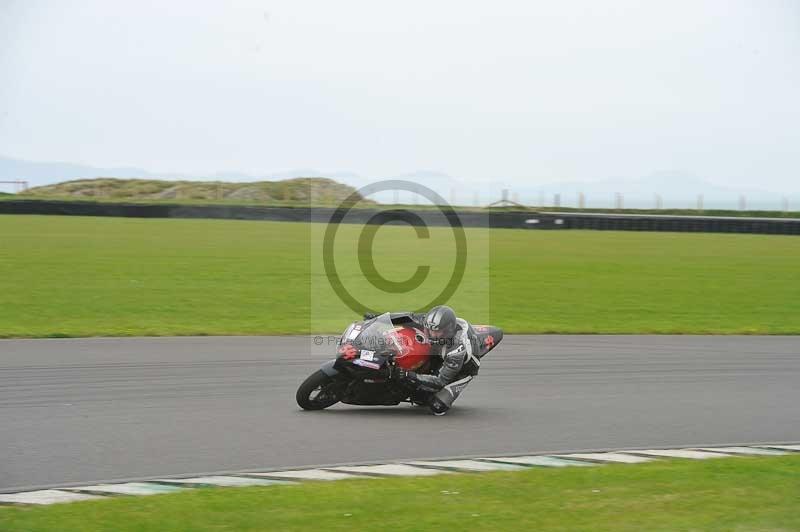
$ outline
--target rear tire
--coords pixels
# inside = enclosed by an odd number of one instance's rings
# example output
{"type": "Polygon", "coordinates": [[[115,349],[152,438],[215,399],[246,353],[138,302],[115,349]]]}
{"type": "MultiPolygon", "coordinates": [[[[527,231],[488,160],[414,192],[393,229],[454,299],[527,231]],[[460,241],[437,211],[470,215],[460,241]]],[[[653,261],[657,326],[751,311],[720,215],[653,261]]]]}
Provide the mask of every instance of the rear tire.
{"type": "Polygon", "coordinates": [[[331,406],[340,401],[336,393],[332,388],[333,378],[318,370],[307,378],[299,387],[296,394],[296,400],[299,406],[305,410],[320,410],[331,406]]]}

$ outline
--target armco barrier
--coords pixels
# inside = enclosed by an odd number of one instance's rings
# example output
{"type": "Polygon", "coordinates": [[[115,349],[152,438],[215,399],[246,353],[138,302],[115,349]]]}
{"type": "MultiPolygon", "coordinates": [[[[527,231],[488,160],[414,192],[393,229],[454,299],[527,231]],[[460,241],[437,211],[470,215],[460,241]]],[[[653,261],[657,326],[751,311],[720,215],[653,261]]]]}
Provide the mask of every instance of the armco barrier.
{"type": "Polygon", "coordinates": [[[541,213],[535,214],[515,212],[492,214],[492,227],[552,229],[576,229],[630,231],[692,232],[771,234],[800,235],[800,219],[780,218],[715,217],[615,214],[561,213],[541,213]]]}
{"type": "MultiPolygon", "coordinates": [[[[462,211],[457,214],[462,226],[549,230],[574,229],[636,231],[701,232],[800,235],[800,219],[645,215],[615,214],[561,213],[462,211]]],[[[164,218],[204,218],[312,222],[327,222],[334,212],[334,208],[159,204],[106,203],[73,201],[22,200],[0,201],[0,214],[24,214],[164,218]]],[[[448,225],[448,220],[437,210],[420,209],[413,212],[428,225],[448,225]]],[[[351,210],[345,221],[353,223],[365,223],[375,215],[378,210],[366,208],[351,210]]]]}

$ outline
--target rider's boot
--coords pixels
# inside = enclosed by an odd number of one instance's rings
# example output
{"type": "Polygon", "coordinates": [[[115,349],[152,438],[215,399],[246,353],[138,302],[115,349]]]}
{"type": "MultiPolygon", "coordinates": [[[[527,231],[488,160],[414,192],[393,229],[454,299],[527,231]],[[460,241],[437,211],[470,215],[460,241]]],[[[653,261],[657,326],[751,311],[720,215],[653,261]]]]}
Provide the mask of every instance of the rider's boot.
{"type": "Polygon", "coordinates": [[[434,395],[429,402],[429,407],[432,413],[437,416],[441,416],[446,414],[450,407],[444,402],[434,395]]]}
{"type": "Polygon", "coordinates": [[[468,376],[447,385],[432,396],[429,402],[429,406],[432,412],[436,415],[443,415],[447,412],[466,386],[472,381],[473,376],[468,376]]]}

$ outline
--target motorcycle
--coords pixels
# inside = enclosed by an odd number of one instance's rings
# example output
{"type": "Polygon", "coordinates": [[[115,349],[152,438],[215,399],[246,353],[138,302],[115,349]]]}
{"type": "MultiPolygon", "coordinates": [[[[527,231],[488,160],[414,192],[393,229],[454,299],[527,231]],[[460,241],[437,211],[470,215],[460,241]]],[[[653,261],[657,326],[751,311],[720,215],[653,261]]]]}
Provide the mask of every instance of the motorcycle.
{"type": "MultiPolygon", "coordinates": [[[[322,410],[339,402],[352,405],[372,405],[393,406],[405,402],[420,406],[429,405],[433,392],[421,390],[406,382],[392,378],[395,367],[422,374],[436,371],[441,364],[441,357],[431,356],[431,343],[423,331],[416,327],[409,313],[386,314],[352,323],[345,331],[337,343],[338,349],[336,358],[323,364],[320,369],[309,376],[298,388],[296,398],[298,405],[305,410],[322,410]]],[[[472,352],[478,363],[473,365],[472,375],[477,374],[481,359],[503,339],[503,331],[497,327],[482,325],[473,327],[472,352]]]]}

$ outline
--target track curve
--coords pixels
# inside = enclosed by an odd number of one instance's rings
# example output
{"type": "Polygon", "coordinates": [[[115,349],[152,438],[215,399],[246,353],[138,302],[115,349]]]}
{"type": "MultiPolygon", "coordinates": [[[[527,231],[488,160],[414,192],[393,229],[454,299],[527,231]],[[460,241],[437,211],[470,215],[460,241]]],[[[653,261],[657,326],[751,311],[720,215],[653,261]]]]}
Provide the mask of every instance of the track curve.
{"type": "Polygon", "coordinates": [[[479,378],[467,389],[450,414],[439,419],[416,407],[337,407],[321,412],[300,412],[293,399],[299,383],[330,355],[331,348],[315,345],[310,337],[240,337],[38,340],[0,340],[0,492],[30,487],[129,478],[364,461],[557,451],[596,448],[677,446],[800,440],[800,337],[604,336],[509,336],[486,358],[479,378]]]}

